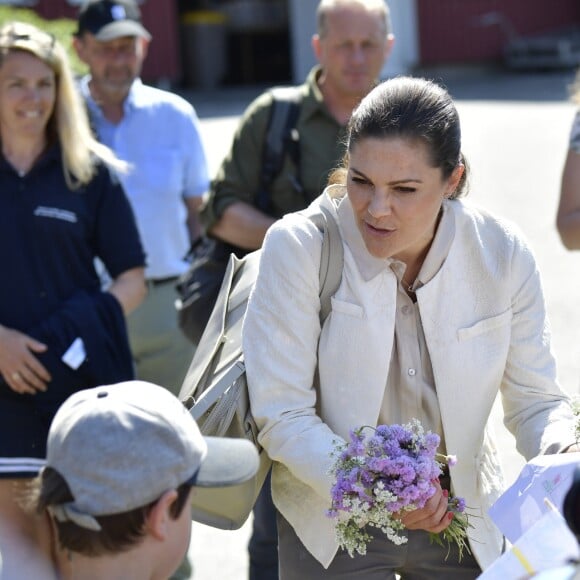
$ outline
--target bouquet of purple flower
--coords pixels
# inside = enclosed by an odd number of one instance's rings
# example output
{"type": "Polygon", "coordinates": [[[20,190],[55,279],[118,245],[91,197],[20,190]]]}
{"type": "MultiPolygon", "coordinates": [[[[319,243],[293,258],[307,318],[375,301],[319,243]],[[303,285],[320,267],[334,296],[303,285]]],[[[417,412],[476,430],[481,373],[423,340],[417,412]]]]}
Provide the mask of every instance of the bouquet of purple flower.
{"type": "MultiPolygon", "coordinates": [[[[367,526],[379,528],[390,540],[399,546],[408,539],[399,533],[406,528],[397,515],[422,507],[437,490],[433,482],[442,474],[443,464],[437,458],[441,458],[451,465],[455,465],[456,457],[438,455],[436,450],[440,442],[439,436],[429,431],[425,433],[419,421],[415,419],[404,425],[381,425],[377,427],[362,427],[351,431],[350,442],[339,445],[336,451],[337,459],[330,472],[337,477],[332,489],[332,504],[326,515],[336,520],[336,535],[341,548],[346,549],[352,558],[355,552],[364,555],[371,536],[366,530],[367,526]],[[368,437],[364,431],[371,432],[368,437]]],[[[468,520],[463,499],[455,497],[448,500],[449,510],[455,513],[451,524],[440,534],[431,533],[431,540],[441,545],[454,543],[458,544],[460,560],[464,549],[469,552],[467,538],[468,520]]]]}

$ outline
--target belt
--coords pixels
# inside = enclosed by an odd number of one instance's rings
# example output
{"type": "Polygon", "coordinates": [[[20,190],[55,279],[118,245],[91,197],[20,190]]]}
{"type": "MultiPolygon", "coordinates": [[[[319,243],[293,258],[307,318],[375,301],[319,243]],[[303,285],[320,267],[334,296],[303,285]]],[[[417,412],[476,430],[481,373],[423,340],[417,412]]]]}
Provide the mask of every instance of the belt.
{"type": "Polygon", "coordinates": [[[175,275],[177,276],[171,276],[162,278],[152,279],[147,279],[146,282],[148,286],[154,287],[159,286],[170,283],[175,282],[178,280],[179,276],[175,275]]]}

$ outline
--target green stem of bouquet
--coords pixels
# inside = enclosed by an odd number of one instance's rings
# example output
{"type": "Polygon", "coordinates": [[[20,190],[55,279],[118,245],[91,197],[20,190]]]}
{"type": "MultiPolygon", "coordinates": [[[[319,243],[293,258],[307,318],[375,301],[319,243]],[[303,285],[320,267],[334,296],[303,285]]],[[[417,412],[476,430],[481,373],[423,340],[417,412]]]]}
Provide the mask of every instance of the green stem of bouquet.
{"type": "Polygon", "coordinates": [[[580,446],[580,398],[575,398],[572,402],[572,409],[574,414],[575,420],[575,426],[574,424],[575,431],[574,435],[575,435],[576,444],[580,446]]]}
{"type": "Polygon", "coordinates": [[[454,512],[454,518],[448,527],[440,533],[429,533],[430,542],[435,543],[443,547],[447,547],[446,561],[449,556],[452,544],[457,545],[459,561],[463,558],[464,550],[471,555],[471,551],[468,543],[467,534],[468,527],[473,527],[469,524],[467,515],[464,513],[454,512]]]}

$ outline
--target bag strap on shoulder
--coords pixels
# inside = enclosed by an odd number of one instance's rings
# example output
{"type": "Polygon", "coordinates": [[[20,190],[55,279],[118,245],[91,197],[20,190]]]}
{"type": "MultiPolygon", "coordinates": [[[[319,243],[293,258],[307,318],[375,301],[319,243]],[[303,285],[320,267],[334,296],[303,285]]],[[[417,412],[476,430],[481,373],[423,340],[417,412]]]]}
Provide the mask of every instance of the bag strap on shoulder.
{"type": "Polygon", "coordinates": [[[271,206],[270,188],[272,183],[281,170],[286,154],[290,155],[294,164],[299,168],[299,151],[298,134],[296,127],[302,101],[302,92],[301,87],[278,87],[271,90],[272,98],[272,103],[263,147],[259,189],[255,198],[255,205],[263,212],[270,214],[271,206]]]}
{"type": "Polygon", "coordinates": [[[342,274],[344,258],[344,252],[338,224],[328,209],[320,206],[320,213],[313,215],[311,219],[322,233],[323,237],[319,273],[320,319],[322,324],[331,312],[331,298],[335,293],[340,285],[342,274]]]}

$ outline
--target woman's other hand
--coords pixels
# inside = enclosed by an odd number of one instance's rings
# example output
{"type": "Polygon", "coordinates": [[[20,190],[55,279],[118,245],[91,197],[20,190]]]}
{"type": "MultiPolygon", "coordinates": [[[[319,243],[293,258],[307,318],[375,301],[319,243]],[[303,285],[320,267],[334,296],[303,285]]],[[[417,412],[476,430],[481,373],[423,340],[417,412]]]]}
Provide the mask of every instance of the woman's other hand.
{"type": "Polygon", "coordinates": [[[13,391],[22,394],[34,394],[39,391],[45,391],[51,379],[50,374],[33,353],[40,353],[46,351],[46,345],[17,330],[0,326],[0,372],[8,385],[13,391]]]}
{"type": "Polygon", "coordinates": [[[559,205],[557,215],[557,228],[564,246],[570,250],[576,250],[580,249],[580,153],[570,149],[568,152],[563,171],[561,181],[561,187],[559,205]]]}

